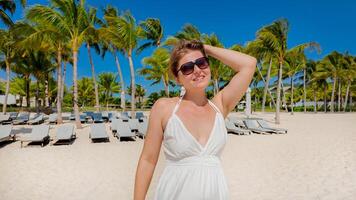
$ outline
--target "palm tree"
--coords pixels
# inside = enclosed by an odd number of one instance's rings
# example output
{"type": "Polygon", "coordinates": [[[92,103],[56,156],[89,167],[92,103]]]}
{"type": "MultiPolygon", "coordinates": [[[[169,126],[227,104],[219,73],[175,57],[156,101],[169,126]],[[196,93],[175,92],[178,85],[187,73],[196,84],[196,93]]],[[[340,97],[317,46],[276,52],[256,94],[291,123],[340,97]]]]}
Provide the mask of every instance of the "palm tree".
{"type": "Polygon", "coordinates": [[[2,111],[5,115],[6,112],[8,96],[10,89],[10,69],[16,55],[16,47],[15,43],[16,41],[15,34],[10,30],[0,30],[0,62],[1,68],[5,68],[6,72],[6,80],[5,97],[3,106],[2,111]]]}
{"type": "Polygon", "coordinates": [[[272,67],[274,63],[278,60],[274,59],[278,56],[278,48],[270,43],[268,35],[264,34],[261,34],[261,31],[257,31],[257,39],[254,41],[248,43],[246,48],[246,52],[255,56],[259,61],[259,63],[269,63],[267,70],[265,82],[263,76],[262,78],[265,84],[264,85],[263,95],[262,100],[262,112],[266,111],[265,110],[265,106],[267,94],[267,92],[269,93],[272,99],[273,104],[274,102],[273,97],[269,89],[269,84],[271,76],[272,67]]]}
{"type": "Polygon", "coordinates": [[[83,78],[78,80],[78,91],[79,97],[78,101],[79,105],[83,107],[87,106],[91,106],[95,98],[93,93],[94,87],[93,81],[92,79],[87,77],[83,77],[83,78]]]}
{"type": "Polygon", "coordinates": [[[281,91],[282,75],[283,65],[285,61],[285,57],[287,50],[287,41],[289,26],[288,21],[285,19],[281,19],[272,23],[272,24],[262,28],[262,29],[257,33],[262,37],[269,43],[273,46],[274,46],[277,52],[277,56],[276,57],[278,61],[279,66],[278,75],[277,90],[276,111],[276,117],[275,115],[276,124],[280,124],[280,102],[281,94],[280,96],[281,91]]]}
{"type": "Polygon", "coordinates": [[[163,27],[162,27],[159,19],[151,18],[149,18],[144,21],[140,22],[139,26],[142,28],[140,34],[141,36],[139,37],[146,39],[147,41],[139,47],[137,48],[136,52],[139,53],[140,53],[145,49],[152,46],[155,47],[155,46],[159,47],[161,45],[161,41],[163,37],[163,27]]]}
{"type": "MultiPolygon", "coordinates": [[[[11,15],[14,14],[14,13],[16,9],[16,4],[14,0],[0,0],[0,20],[7,26],[12,26],[13,24],[13,22],[10,17],[6,12],[7,11],[9,11],[11,15]]],[[[22,0],[20,1],[22,6],[25,7],[27,1],[26,0],[22,0]]]]}
{"type": "Polygon", "coordinates": [[[86,17],[88,25],[88,26],[92,27],[91,32],[91,33],[87,35],[86,40],[86,46],[88,53],[92,74],[92,79],[94,84],[95,100],[95,107],[97,112],[99,112],[99,106],[100,108],[99,99],[99,95],[97,82],[96,80],[95,69],[91,54],[90,47],[94,47],[97,53],[100,54],[100,49],[98,44],[100,41],[99,31],[96,30],[95,27],[96,24],[102,24],[101,20],[96,16],[96,11],[98,11],[94,8],[90,8],[87,14],[88,16],[86,17]]]}
{"type": "Polygon", "coordinates": [[[120,90],[120,88],[116,80],[117,78],[118,77],[113,74],[115,73],[108,72],[107,73],[103,73],[99,74],[99,88],[102,93],[102,95],[104,98],[105,104],[108,111],[108,105],[112,98],[112,96],[114,93],[118,93],[120,90]]]}
{"type": "MultiPolygon", "coordinates": [[[[137,104],[140,106],[142,105],[143,98],[145,95],[146,91],[141,85],[137,84],[136,83],[135,97],[137,98],[138,102],[137,104]]],[[[128,86],[127,90],[129,95],[132,96],[132,90],[130,86],[128,86]]],[[[163,94],[159,95],[162,97],[166,95],[164,90],[162,90],[163,92],[163,94]]]]}
{"type": "Polygon", "coordinates": [[[121,37],[123,46],[124,53],[125,53],[128,59],[130,68],[131,84],[132,93],[131,96],[131,113],[133,117],[135,114],[135,86],[136,88],[135,79],[135,72],[132,57],[133,50],[137,47],[140,36],[141,29],[136,23],[135,19],[131,14],[130,12],[126,12],[119,18],[118,19],[119,33],[121,37]]]}
{"type": "Polygon", "coordinates": [[[322,63],[323,67],[320,67],[317,73],[318,73],[318,76],[330,77],[332,79],[333,83],[331,99],[331,112],[334,112],[334,99],[335,95],[336,85],[340,78],[343,72],[342,71],[342,67],[341,63],[343,58],[341,54],[335,51],[331,53],[324,58],[322,63]]]}
{"type": "MultiPolygon", "coordinates": [[[[325,67],[324,61],[317,61],[315,64],[315,70],[312,74],[311,78],[311,82],[319,82],[315,85],[319,85],[323,88],[324,94],[324,111],[326,114],[327,110],[327,93],[329,85],[327,81],[327,80],[329,77],[329,75],[325,67]]],[[[311,63],[309,63],[307,69],[309,69],[313,68],[313,64],[311,63]]]]}
{"type": "Polygon", "coordinates": [[[284,68],[285,75],[290,79],[291,89],[291,104],[290,102],[291,108],[291,115],[295,114],[294,113],[294,97],[293,99],[294,91],[294,77],[297,72],[298,71],[300,70],[303,64],[294,51],[289,54],[287,54],[285,63],[284,68]]]}
{"type": "Polygon", "coordinates": [[[92,27],[85,23],[88,21],[86,13],[84,6],[84,1],[82,1],[82,4],[78,4],[75,0],[51,0],[51,7],[41,6],[43,5],[38,5],[32,8],[29,12],[27,16],[35,20],[38,20],[50,25],[52,27],[58,27],[64,35],[66,35],[69,37],[70,45],[73,55],[73,99],[75,118],[77,128],[81,128],[81,125],[79,117],[78,96],[77,71],[78,54],[80,46],[81,46],[92,27]]]}
{"type": "MultiPolygon", "coordinates": [[[[104,10],[104,18],[106,23],[102,25],[102,27],[98,30],[101,38],[101,42],[103,49],[102,54],[103,58],[105,56],[105,52],[108,50],[113,54],[118,71],[119,78],[120,80],[121,88],[126,88],[125,87],[125,85],[121,68],[119,60],[117,53],[119,52],[123,52],[122,34],[121,36],[120,31],[118,24],[118,19],[120,18],[118,9],[109,5],[104,10]]],[[[121,108],[122,108],[124,112],[126,109],[125,90],[123,89],[121,91],[120,99],[121,97],[121,108]]]]}
{"type": "Polygon", "coordinates": [[[346,112],[347,103],[350,89],[351,84],[355,78],[356,76],[356,57],[354,57],[350,55],[345,55],[344,57],[346,64],[345,68],[347,69],[343,70],[343,76],[347,82],[347,87],[345,96],[343,106],[343,111],[346,112]]]}
{"type": "Polygon", "coordinates": [[[27,96],[26,95],[26,93],[25,89],[26,83],[25,79],[19,76],[15,76],[17,77],[12,78],[10,85],[10,93],[15,95],[19,95],[20,103],[20,107],[22,107],[23,101],[23,97],[27,96]]]}
{"type": "Polygon", "coordinates": [[[158,48],[153,52],[152,56],[143,58],[142,62],[144,66],[144,68],[140,69],[139,72],[141,75],[146,76],[146,79],[150,80],[154,80],[154,81],[151,85],[157,84],[162,81],[165,89],[166,95],[168,98],[169,96],[169,87],[170,81],[172,78],[169,72],[169,59],[170,55],[168,50],[164,48],[160,47],[162,48],[158,48]],[[151,68],[146,68],[146,66],[151,66],[151,68]]]}

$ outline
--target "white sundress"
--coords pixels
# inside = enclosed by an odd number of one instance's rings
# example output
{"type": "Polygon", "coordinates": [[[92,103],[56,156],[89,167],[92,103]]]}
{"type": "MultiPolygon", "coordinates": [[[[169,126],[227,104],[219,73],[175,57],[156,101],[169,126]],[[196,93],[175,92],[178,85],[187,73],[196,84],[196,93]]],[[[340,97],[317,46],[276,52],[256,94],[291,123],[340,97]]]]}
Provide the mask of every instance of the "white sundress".
{"type": "Polygon", "coordinates": [[[163,146],[164,152],[166,159],[166,166],[160,178],[155,195],[155,200],[228,200],[228,188],[222,168],[220,160],[220,156],[227,140],[227,132],[223,116],[217,107],[210,101],[208,102],[216,112],[214,123],[206,145],[202,146],[188,130],[180,119],[176,114],[176,112],[183,97],[181,97],[175,107],[171,116],[168,121],[164,131],[163,146]]]}

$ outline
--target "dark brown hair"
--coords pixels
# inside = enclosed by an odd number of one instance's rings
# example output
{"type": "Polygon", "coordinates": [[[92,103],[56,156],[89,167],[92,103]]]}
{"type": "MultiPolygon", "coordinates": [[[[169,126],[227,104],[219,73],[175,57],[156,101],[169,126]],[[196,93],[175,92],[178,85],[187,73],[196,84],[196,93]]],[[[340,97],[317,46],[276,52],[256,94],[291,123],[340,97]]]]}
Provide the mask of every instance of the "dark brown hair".
{"type": "Polygon", "coordinates": [[[188,41],[186,40],[180,40],[175,46],[172,51],[171,53],[170,60],[170,69],[172,73],[175,77],[178,77],[178,68],[179,60],[190,51],[196,50],[200,51],[203,55],[203,56],[207,56],[206,55],[204,48],[203,43],[197,40],[188,41]]]}

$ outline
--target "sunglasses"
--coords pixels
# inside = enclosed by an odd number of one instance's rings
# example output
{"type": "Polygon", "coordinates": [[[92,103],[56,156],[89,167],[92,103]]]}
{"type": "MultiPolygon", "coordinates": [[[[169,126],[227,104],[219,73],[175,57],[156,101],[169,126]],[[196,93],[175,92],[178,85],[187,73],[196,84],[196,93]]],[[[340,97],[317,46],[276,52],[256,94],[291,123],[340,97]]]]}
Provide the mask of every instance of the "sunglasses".
{"type": "Polygon", "coordinates": [[[197,65],[197,67],[201,69],[205,69],[209,67],[209,62],[207,57],[203,57],[196,59],[194,62],[192,61],[182,64],[180,68],[178,69],[177,74],[180,70],[181,71],[183,75],[188,75],[194,72],[194,66],[197,65]]]}

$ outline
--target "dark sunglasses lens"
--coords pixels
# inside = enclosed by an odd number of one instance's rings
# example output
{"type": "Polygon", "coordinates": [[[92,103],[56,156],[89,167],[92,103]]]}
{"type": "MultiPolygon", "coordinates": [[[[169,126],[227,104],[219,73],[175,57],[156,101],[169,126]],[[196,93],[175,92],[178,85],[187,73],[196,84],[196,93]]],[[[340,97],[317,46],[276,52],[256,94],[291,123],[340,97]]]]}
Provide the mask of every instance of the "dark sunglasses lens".
{"type": "Polygon", "coordinates": [[[204,69],[208,67],[209,66],[208,61],[205,57],[201,57],[203,58],[200,58],[196,60],[196,64],[200,69],[204,69]]]}
{"type": "Polygon", "coordinates": [[[181,66],[181,70],[184,75],[187,75],[191,74],[194,70],[194,63],[190,62],[186,63],[181,66]]]}

